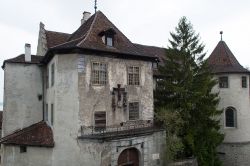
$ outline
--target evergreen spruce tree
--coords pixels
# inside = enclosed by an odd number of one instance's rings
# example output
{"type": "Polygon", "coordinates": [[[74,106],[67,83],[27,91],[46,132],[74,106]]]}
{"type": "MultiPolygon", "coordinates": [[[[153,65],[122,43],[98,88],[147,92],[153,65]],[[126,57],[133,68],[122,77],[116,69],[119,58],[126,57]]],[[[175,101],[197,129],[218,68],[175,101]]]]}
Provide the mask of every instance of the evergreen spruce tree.
{"type": "MultiPolygon", "coordinates": [[[[204,46],[200,41],[199,35],[195,33],[191,24],[185,17],[182,17],[175,29],[175,33],[170,33],[172,40],[169,40],[170,46],[167,50],[166,57],[164,61],[164,66],[158,67],[163,79],[158,80],[155,92],[155,105],[158,118],[164,122],[172,117],[176,118],[176,114],[179,124],[170,127],[171,131],[169,131],[167,126],[167,135],[170,133],[180,138],[183,146],[182,156],[195,156],[200,166],[213,166],[220,165],[220,162],[217,157],[216,147],[222,142],[223,136],[219,131],[219,120],[216,118],[223,112],[217,109],[217,105],[219,101],[218,94],[212,93],[212,89],[217,83],[213,78],[209,71],[206,59],[204,59],[205,53],[203,54],[204,46]]],[[[179,153],[174,155],[177,156],[181,154],[179,153]]],[[[172,125],[168,123],[164,123],[168,125],[172,125]]],[[[171,118],[173,122],[175,119],[171,118]]]]}

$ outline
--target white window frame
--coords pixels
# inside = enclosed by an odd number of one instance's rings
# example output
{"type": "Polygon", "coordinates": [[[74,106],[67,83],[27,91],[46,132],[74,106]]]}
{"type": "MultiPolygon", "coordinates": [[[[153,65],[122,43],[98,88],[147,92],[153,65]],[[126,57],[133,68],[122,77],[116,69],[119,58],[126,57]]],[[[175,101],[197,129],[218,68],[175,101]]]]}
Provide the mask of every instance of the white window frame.
{"type": "Polygon", "coordinates": [[[140,86],[141,82],[141,67],[137,66],[127,66],[127,84],[130,86],[140,86]],[[135,76],[134,75],[137,74],[137,73],[134,72],[135,68],[138,68],[139,72],[138,72],[138,85],[137,82],[135,80],[135,76]],[[130,74],[131,74],[133,75],[132,78],[132,83],[130,83],[130,79],[129,78],[130,74]],[[134,71],[131,73],[130,70],[129,72],[130,68],[134,68],[132,70],[134,71]]]}
{"type": "Polygon", "coordinates": [[[104,86],[108,84],[108,64],[104,62],[93,61],[92,63],[91,61],[91,85],[104,86]],[[101,79],[100,73],[103,72],[100,68],[101,64],[106,66],[105,73],[106,71],[105,79],[104,81],[102,80],[101,79]],[[95,77],[94,64],[99,64],[99,70],[97,70],[98,74],[98,81],[97,81],[93,79],[97,79],[93,77],[95,77]]]}

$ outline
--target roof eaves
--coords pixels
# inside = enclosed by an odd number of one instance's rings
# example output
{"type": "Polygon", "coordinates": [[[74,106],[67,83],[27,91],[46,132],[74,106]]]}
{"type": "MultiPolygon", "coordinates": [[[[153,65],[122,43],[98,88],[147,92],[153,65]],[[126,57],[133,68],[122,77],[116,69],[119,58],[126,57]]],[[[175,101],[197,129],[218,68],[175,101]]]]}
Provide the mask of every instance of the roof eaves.
{"type": "Polygon", "coordinates": [[[52,58],[54,54],[62,54],[79,53],[87,53],[85,52],[94,53],[94,51],[97,55],[101,53],[109,55],[119,55],[114,57],[125,59],[140,59],[148,61],[152,61],[153,62],[158,61],[158,59],[157,57],[141,55],[142,54],[131,54],[119,52],[113,52],[101,50],[96,49],[84,48],[79,47],[75,46],[76,47],[64,48],[53,48],[49,49],[44,58],[42,61],[42,63],[47,64],[52,58]]]}

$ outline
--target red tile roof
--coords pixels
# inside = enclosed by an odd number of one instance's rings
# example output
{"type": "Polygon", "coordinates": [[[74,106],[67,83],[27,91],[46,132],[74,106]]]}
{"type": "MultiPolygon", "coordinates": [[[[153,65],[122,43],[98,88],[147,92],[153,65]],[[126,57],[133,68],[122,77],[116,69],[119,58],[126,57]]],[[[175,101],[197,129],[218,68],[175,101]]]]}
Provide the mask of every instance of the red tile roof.
{"type": "Polygon", "coordinates": [[[45,31],[47,42],[47,47],[50,48],[55,46],[66,42],[71,35],[72,34],[62,33],[63,32],[47,31],[48,30],[45,31]]]}
{"type": "MultiPolygon", "coordinates": [[[[63,49],[68,48],[66,49],[73,48],[86,49],[114,53],[132,55],[134,55],[142,57],[146,57],[155,58],[155,56],[150,53],[146,51],[141,50],[141,48],[138,48],[137,45],[132,43],[114,24],[108,20],[108,19],[102,12],[98,11],[93,15],[83,24],[69,37],[67,41],[58,45],[54,47],[51,48],[56,49],[63,49]],[[107,46],[102,40],[102,36],[101,38],[100,33],[108,30],[111,29],[115,32],[114,39],[114,45],[113,47],[107,46]]],[[[53,38],[53,36],[51,36],[47,35],[47,38],[53,38]]]]}
{"type": "MultiPolygon", "coordinates": [[[[45,33],[47,42],[47,46],[49,50],[56,50],[65,53],[65,51],[70,52],[69,50],[82,49],[93,51],[97,51],[102,52],[109,53],[124,54],[120,57],[124,58],[128,57],[132,58],[135,57],[139,59],[143,58],[143,57],[149,60],[154,60],[158,57],[161,61],[165,56],[165,50],[164,48],[142,45],[132,43],[112,22],[111,23],[108,19],[102,12],[98,11],[93,15],[73,33],[71,34],[59,32],[45,30],[45,33]],[[110,47],[105,45],[102,40],[100,33],[109,30],[107,29],[111,29],[115,32],[114,43],[114,47],[110,47]]],[[[17,57],[10,59],[4,61],[2,68],[4,68],[5,62],[16,63],[24,63],[39,64],[42,60],[42,62],[46,62],[51,59],[51,55],[45,56],[46,57],[40,56],[32,56],[32,62],[24,62],[24,54],[17,57]]]]}
{"type": "Polygon", "coordinates": [[[212,72],[215,73],[250,73],[248,70],[243,67],[242,67],[224,41],[220,41],[215,48],[211,54],[208,59],[208,62],[211,67],[212,72]]]}
{"type": "Polygon", "coordinates": [[[25,128],[24,128],[21,130],[15,131],[15,132],[0,139],[0,144],[11,145],[21,145],[28,146],[47,147],[54,147],[54,145],[53,132],[51,128],[45,121],[42,121],[25,128]]]}
{"type": "Polygon", "coordinates": [[[150,46],[145,45],[137,44],[134,43],[134,45],[140,49],[140,51],[144,53],[145,54],[151,54],[149,55],[157,57],[162,63],[163,59],[167,58],[166,57],[166,53],[167,49],[162,47],[150,46]]]}
{"type": "Polygon", "coordinates": [[[44,56],[31,55],[31,60],[30,62],[26,62],[25,59],[25,55],[23,54],[20,55],[14,58],[8,59],[3,62],[2,68],[6,67],[5,66],[6,61],[7,62],[10,63],[19,63],[34,64],[39,64],[44,57],[44,56]]]}

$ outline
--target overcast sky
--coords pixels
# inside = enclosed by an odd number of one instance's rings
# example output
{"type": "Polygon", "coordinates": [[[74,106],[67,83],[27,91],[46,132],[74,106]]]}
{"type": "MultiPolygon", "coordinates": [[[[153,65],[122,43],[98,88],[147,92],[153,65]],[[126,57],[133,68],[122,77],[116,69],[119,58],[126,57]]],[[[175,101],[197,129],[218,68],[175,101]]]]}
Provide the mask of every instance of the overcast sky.
{"type": "MultiPolygon", "coordinates": [[[[152,45],[162,47],[168,47],[169,32],[173,31],[181,16],[186,16],[192,23],[196,32],[200,34],[201,40],[206,46],[207,57],[210,54],[220,39],[219,31],[224,30],[223,38],[240,63],[245,67],[250,66],[250,55],[248,49],[250,45],[250,0],[157,0],[98,0],[98,10],[100,10],[133,42],[148,45],[152,45]]],[[[38,37],[39,24],[40,20],[44,23],[47,30],[51,30],[69,33],[74,32],[80,25],[80,21],[83,11],[88,11],[94,14],[94,0],[5,0],[1,0],[0,5],[0,63],[2,64],[4,59],[12,58],[24,52],[24,43],[30,43],[32,47],[32,54],[36,54],[36,50],[38,37]]],[[[0,72],[0,110],[2,109],[4,74],[3,69],[0,72]]]]}

